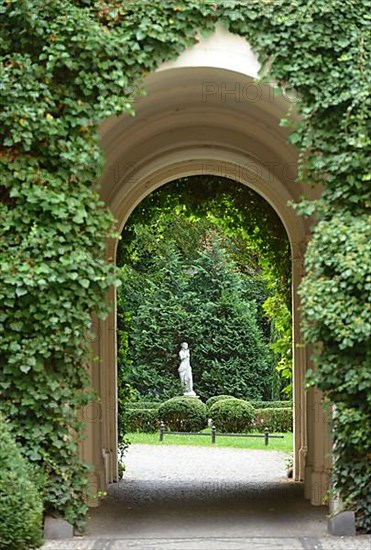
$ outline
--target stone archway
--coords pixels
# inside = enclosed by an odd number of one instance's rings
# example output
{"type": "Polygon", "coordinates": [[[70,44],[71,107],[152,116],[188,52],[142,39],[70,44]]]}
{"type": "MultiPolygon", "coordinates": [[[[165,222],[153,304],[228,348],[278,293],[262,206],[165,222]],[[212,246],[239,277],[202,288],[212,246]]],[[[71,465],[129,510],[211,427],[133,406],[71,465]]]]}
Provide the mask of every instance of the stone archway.
{"type": "MultiPolygon", "coordinates": [[[[145,82],[146,96],[137,100],[135,117],[124,116],[107,120],[101,127],[102,142],[106,155],[106,165],[102,180],[102,196],[118,221],[121,231],[130,214],[143,198],[158,187],[181,177],[205,173],[224,176],[249,186],[269,202],[280,217],[288,235],[292,256],[294,391],[294,478],[305,482],[305,495],[314,504],[322,504],[328,482],[330,467],[330,440],[319,391],[304,392],[304,378],[309,362],[308,351],[301,345],[299,299],[296,291],[303,273],[303,255],[309,235],[309,226],[287,204],[310,192],[295,183],[297,157],[295,149],[287,143],[287,131],[279,127],[279,122],[294,105],[295,98],[278,97],[273,94],[274,85],[257,85],[254,80],[257,74],[258,63],[246,41],[218,28],[215,34],[184,53],[174,62],[165,64],[155,73],[148,76],[145,82]]],[[[91,482],[97,490],[104,490],[108,483],[117,479],[116,330],[116,316],[113,310],[106,321],[95,323],[96,341],[92,344],[98,360],[91,367],[92,385],[101,397],[100,405],[86,414],[87,436],[81,447],[81,456],[95,467],[91,482]]],[[[116,243],[108,243],[109,258],[115,259],[116,243]]],[[[115,301],[113,289],[110,298],[115,301]]]]}

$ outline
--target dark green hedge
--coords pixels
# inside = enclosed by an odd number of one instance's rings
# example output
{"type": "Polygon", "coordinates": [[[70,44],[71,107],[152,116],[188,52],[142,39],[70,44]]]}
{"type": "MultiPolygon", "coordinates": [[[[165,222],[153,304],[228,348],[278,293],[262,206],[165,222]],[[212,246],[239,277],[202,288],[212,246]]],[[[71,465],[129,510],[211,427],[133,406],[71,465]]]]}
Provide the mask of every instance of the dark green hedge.
{"type": "Polygon", "coordinates": [[[240,432],[247,432],[251,430],[255,416],[255,411],[252,405],[246,401],[233,398],[235,399],[226,399],[217,401],[210,409],[209,412],[213,423],[218,431],[223,432],[239,433],[240,432]]]}
{"type": "Polygon", "coordinates": [[[165,422],[166,429],[176,431],[199,431],[205,428],[207,424],[207,410],[206,405],[197,398],[189,397],[176,397],[166,401],[159,407],[158,412],[159,419],[165,422]]]}
{"type": "Polygon", "coordinates": [[[270,432],[293,432],[293,412],[291,408],[264,408],[255,410],[255,417],[254,428],[260,432],[264,431],[267,426],[270,432]]]}
{"type": "Polygon", "coordinates": [[[159,429],[158,409],[126,409],[124,416],[125,425],[127,432],[142,432],[149,433],[154,432],[159,429]]]}

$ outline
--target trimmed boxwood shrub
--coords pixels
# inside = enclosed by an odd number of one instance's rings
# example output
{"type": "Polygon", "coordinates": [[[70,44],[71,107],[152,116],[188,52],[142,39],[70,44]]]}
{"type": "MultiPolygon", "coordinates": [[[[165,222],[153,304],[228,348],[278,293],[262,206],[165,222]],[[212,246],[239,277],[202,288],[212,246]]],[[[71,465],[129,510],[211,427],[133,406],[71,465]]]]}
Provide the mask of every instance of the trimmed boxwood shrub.
{"type": "Polygon", "coordinates": [[[158,410],[158,416],[160,420],[164,421],[166,429],[177,431],[199,431],[205,428],[207,423],[207,406],[197,398],[180,396],[170,399],[161,404],[158,410]]]}
{"type": "Polygon", "coordinates": [[[220,400],[213,404],[209,411],[209,413],[215,426],[218,431],[235,433],[251,431],[255,417],[255,409],[250,403],[244,400],[233,398],[234,399],[227,398],[229,399],[220,400]]]}
{"type": "Polygon", "coordinates": [[[276,408],[292,408],[293,404],[292,400],[282,401],[267,401],[251,400],[250,402],[254,407],[255,409],[276,408]]]}
{"type": "Polygon", "coordinates": [[[42,542],[42,527],[43,505],[41,496],[38,488],[32,477],[33,472],[26,460],[22,455],[20,449],[11,435],[8,425],[0,419],[0,550],[27,550],[38,548],[42,542]]]}
{"type": "Polygon", "coordinates": [[[127,409],[124,414],[125,418],[125,427],[127,432],[145,432],[149,433],[154,432],[159,429],[158,412],[157,408],[151,409],[141,409],[127,409]]]}
{"type": "Polygon", "coordinates": [[[265,427],[269,427],[268,428],[270,432],[293,432],[293,412],[291,408],[267,408],[263,409],[257,409],[255,412],[255,429],[259,431],[259,432],[263,432],[265,427]]]}
{"type": "Polygon", "coordinates": [[[210,398],[206,401],[206,405],[209,410],[215,403],[222,400],[231,399],[237,399],[233,396],[227,395],[218,395],[210,398]]]}

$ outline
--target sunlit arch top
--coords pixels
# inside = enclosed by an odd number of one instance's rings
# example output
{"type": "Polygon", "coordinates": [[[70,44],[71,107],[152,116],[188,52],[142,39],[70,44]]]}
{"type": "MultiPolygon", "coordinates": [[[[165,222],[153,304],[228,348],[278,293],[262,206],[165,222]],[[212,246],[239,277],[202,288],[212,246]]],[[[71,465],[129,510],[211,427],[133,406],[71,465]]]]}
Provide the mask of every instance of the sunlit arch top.
{"type": "Polygon", "coordinates": [[[147,194],[167,182],[186,175],[209,173],[222,175],[246,184],[263,196],[278,213],[287,231],[292,247],[305,239],[305,225],[286,204],[290,200],[298,200],[303,193],[301,186],[295,183],[297,158],[296,150],[287,142],[287,131],[280,126],[280,120],[295,107],[292,100],[284,94],[278,96],[274,93],[275,83],[263,85],[256,80],[259,68],[257,58],[246,40],[218,27],[215,33],[181,54],[177,60],[165,63],[144,80],[146,95],[137,98],[135,103],[136,117],[126,115],[106,120],[101,127],[102,142],[106,155],[106,167],[102,179],[102,195],[117,219],[121,230],[131,212],[147,194]]]}

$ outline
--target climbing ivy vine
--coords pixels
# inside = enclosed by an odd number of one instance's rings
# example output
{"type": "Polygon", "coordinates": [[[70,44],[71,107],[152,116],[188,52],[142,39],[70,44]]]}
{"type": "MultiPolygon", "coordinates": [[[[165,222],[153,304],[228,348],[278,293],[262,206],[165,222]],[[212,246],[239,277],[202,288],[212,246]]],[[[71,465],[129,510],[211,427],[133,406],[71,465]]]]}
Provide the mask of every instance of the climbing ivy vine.
{"type": "Polygon", "coordinates": [[[322,198],[316,202],[299,206],[302,214],[313,215],[317,221],[307,256],[306,274],[302,287],[306,341],[321,344],[313,375],[315,383],[336,406],[334,483],[347,504],[356,510],[359,527],[370,531],[369,472],[370,380],[369,309],[370,278],[369,223],[370,194],[366,154],[368,146],[366,126],[370,105],[367,81],[369,45],[367,33],[370,8],[368,0],[265,0],[235,1],[157,0],[143,1],[1,0],[0,57],[0,167],[0,234],[1,238],[0,311],[0,376],[1,410],[9,417],[29,459],[42,465],[49,476],[45,505],[48,512],[59,513],[77,526],[82,525],[86,511],[83,501],[86,485],[86,467],[78,461],[75,433],[82,431],[77,412],[89,398],[87,370],[91,313],[106,314],[105,296],[116,275],[105,255],[105,240],[114,235],[113,221],[99,197],[96,184],[104,164],[98,138],[98,124],[108,116],[134,112],[133,89],[139,89],[145,75],[195,42],[198,31],[211,33],[217,22],[250,41],[259,58],[265,74],[286,89],[295,90],[300,118],[290,137],[300,152],[299,178],[309,184],[323,186],[322,198]]]}

